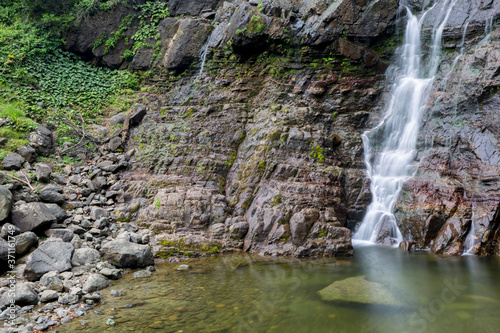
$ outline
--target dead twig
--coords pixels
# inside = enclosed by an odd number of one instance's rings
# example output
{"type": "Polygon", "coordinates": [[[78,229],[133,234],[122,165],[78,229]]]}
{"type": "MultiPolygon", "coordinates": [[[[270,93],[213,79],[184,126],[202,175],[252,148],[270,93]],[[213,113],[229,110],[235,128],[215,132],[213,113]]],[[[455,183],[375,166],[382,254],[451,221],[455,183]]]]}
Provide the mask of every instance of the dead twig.
{"type": "Polygon", "coordinates": [[[80,116],[82,123],[82,133],[83,133],[81,138],[78,143],[74,145],[59,152],[59,154],[63,154],[68,151],[79,146],[82,142],[86,136],[85,127],[85,123],[83,118],[80,114],[80,116]]]}
{"type": "Polygon", "coordinates": [[[34,187],[31,184],[28,177],[21,171],[22,175],[24,176],[26,180],[24,180],[13,175],[6,173],[7,176],[11,177],[11,178],[21,182],[27,185],[33,191],[35,191],[34,187]]]}

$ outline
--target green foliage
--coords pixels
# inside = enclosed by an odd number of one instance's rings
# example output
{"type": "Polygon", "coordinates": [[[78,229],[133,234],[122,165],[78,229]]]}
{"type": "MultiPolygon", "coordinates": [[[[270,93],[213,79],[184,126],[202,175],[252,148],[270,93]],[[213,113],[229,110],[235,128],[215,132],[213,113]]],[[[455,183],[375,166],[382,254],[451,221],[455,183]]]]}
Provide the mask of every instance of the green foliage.
{"type": "MultiPolygon", "coordinates": [[[[147,39],[154,39],[158,41],[160,37],[157,30],[160,20],[169,17],[170,14],[166,3],[160,2],[149,1],[144,4],[134,7],[140,11],[138,30],[131,38],[135,41],[132,50],[133,54],[141,47],[148,47],[155,48],[155,45],[147,44],[147,39]]],[[[157,44],[156,47],[160,47],[157,44]]]]}
{"type": "Polygon", "coordinates": [[[247,30],[249,34],[260,34],[264,31],[266,27],[266,23],[262,16],[260,15],[253,15],[251,18],[249,25],[247,26],[247,30]]]}
{"type": "Polygon", "coordinates": [[[310,154],[310,156],[320,163],[323,163],[325,156],[323,155],[324,151],[322,147],[314,143],[312,146],[312,150],[310,154]]]}
{"type": "Polygon", "coordinates": [[[92,50],[93,51],[103,44],[107,38],[107,32],[103,32],[99,38],[94,42],[92,50]]]}
{"type": "MultiPolygon", "coordinates": [[[[0,12],[0,83],[0,116],[8,119],[7,127],[2,130],[4,136],[10,138],[5,149],[15,150],[16,146],[24,144],[26,133],[33,130],[37,125],[37,121],[57,126],[61,137],[70,137],[70,123],[80,125],[82,116],[87,124],[98,121],[105,108],[118,100],[115,96],[119,95],[123,96],[131,93],[130,89],[139,89],[140,79],[137,75],[123,71],[114,71],[104,68],[97,68],[83,61],[77,56],[60,50],[61,42],[58,31],[53,25],[61,25],[69,16],[58,17],[51,13],[42,13],[37,21],[26,17],[25,8],[20,0],[17,5],[1,7],[0,12]]],[[[94,46],[95,48],[107,37],[102,35],[94,46]]]]}
{"type": "Polygon", "coordinates": [[[119,27],[116,31],[112,32],[110,38],[106,40],[105,44],[105,48],[103,54],[109,53],[110,49],[111,49],[115,47],[119,40],[120,40],[126,36],[125,34],[128,29],[129,29],[132,22],[134,18],[134,16],[130,15],[128,15],[123,18],[119,27]]]}

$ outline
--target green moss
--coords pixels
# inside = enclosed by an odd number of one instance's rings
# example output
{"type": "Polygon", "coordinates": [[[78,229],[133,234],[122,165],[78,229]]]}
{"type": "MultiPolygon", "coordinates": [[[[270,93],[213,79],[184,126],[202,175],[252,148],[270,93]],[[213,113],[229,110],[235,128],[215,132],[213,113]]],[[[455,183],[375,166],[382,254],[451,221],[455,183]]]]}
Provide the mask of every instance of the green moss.
{"type": "Polygon", "coordinates": [[[216,254],[220,252],[223,246],[219,243],[210,241],[198,243],[198,242],[188,244],[183,238],[176,240],[160,240],[160,244],[162,247],[166,247],[169,249],[163,249],[155,254],[156,257],[163,258],[168,258],[174,255],[182,255],[190,257],[197,252],[205,254],[216,254]]]}
{"type": "Polygon", "coordinates": [[[276,195],[273,199],[273,201],[271,203],[272,206],[276,206],[280,204],[281,202],[281,195],[276,195]]]}

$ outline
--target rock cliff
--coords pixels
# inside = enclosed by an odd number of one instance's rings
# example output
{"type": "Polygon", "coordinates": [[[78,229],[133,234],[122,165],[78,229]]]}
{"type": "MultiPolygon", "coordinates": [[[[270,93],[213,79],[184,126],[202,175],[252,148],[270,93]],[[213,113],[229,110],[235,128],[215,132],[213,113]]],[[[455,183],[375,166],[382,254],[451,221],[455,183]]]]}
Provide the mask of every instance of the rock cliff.
{"type": "MultiPolygon", "coordinates": [[[[153,23],[155,31],[141,44],[132,43],[142,28],[140,7],[118,5],[110,11],[92,15],[67,34],[67,48],[105,67],[152,71],[147,86],[143,89],[144,119],[128,122],[120,135],[132,157],[130,168],[122,173],[115,188],[123,188],[115,214],[163,233],[195,232],[209,237],[238,239],[245,250],[270,254],[317,255],[352,255],[351,232],[362,218],[370,197],[365,171],[361,133],[380,120],[389,85],[384,75],[397,46],[401,43],[406,13],[397,0],[233,1],[202,0],[182,1],[166,1],[170,16],[153,23]],[[143,203],[137,212],[127,212],[126,205],[137,197],[143,203]],[[111,48],[102,36],[117,36],[117,30],[122,34],[111,48]]],[[[417,247],[447,254],[461,254],[468,234],[476,254],[498,254],[500,211],[499,91],[500,31],[499,27],[500,3],[490,0],[457,0],[444,32],[444,53],[422,127],[416,161],[421,164],[415,177],[406,183],[396,207],[396,215],[405,239],[414,241],[417,247]]],[[[430,6],[429,1],[406,1],[413,11],[430,6]]],[[[432,25],[437,6],[427,15],[428,26],[432,25]]]]}

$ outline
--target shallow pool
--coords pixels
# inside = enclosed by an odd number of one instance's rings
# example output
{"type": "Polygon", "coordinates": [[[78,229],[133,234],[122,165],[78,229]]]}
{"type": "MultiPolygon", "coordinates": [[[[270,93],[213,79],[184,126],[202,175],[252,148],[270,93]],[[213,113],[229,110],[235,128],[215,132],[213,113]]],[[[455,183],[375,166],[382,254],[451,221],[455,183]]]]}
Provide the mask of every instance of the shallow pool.
{"type": "Polygon", "coordinates": [[[241,332],[368,332],[372,333],[409,332],[500,332],[500,266],[498,257],[441,257],[426,253],[406,253],[396,249],[377,246],[357,247],[355,257],[335,259],[307,259],[273,258],[240,254],[188,261],[190,269],[186,271],[177,271],[178,264],[160,264],[150,278],[133,278],[132,274],[127,274],[110,289],[125,290],[125,296],[118,298],[110,297],[110,290],[101,291],[105,298],[103,304],[95,308],[103,315],[90,314],[58,328],[58,332],[241,332]],[[396,306],[365,304],[341,301],[323,301],[317,292],[336,281],[364,275],[367,281],[378,283],[392,293],[400,304],[396,306]],[[115,326],[107,327],[106,322],[110,315],[114,316],[115,326]],[[87,324],[83,327],[79,320],[84,320],[87,324]]]}

